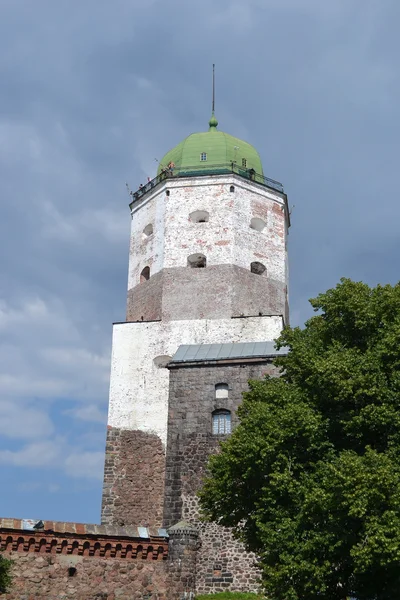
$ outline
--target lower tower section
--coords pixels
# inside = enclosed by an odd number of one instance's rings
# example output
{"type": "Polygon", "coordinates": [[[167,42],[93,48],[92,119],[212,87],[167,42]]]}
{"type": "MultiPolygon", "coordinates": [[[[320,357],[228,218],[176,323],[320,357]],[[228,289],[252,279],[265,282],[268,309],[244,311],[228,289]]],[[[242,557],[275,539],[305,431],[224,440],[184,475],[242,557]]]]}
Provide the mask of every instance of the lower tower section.
{"type": "MultiPolygon", "coordinates": [[[[168,421],[176,417],[176,409],[171,409],[169,398],[169,384],[170,372],[167,367],[181,344],[191,344],[250,343],[278,337],[283,325],[282,316],[259,316],[227,319],[208,319],[180,321],[127,322],[114,325],[108,425],[102,508],[102,524],[110,524],[161,527],[163,523],[164,495],[168,421]]],[[[184,404],[189,391],[182,388],[178,391],[184,404]]],[[[210,429],[208,420],[201,431],[208,435],[210,429]]],[[[197,412],[197,406],[193,401],[190,415],[197,412]]],[[[177,510],[175,523],[181,519],[181,511],[177,510]]],[[[166,520],[171,525],[173,518],[172,513],[166,520]]],[[[242,373],[247,382],[247,374],[242,373]]]]}

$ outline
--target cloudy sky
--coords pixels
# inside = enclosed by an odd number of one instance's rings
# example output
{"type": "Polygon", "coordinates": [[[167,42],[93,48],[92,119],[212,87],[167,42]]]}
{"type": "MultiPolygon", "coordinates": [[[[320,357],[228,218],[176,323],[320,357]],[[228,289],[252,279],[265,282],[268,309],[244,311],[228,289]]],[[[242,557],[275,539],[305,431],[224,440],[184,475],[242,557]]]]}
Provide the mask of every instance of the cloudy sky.
{"type": "Polygon", "coordinates": [[[156,159],[191,132],[205,130],[210,114],[211,64],[217,63],[216,111],[221,129],[255,144],[262,157],[265,174],[283,182],[293,209],[290,235],[291,301],[292,323],[301,324],[311,314],[307,300],[347,276],[373,284],[398,280],[399,205],[398,179],[400,104],[399,55],[400,2],[394,0],[205,0],[0,0],[0,234],[2,265],[0,283],[0,515],[95,522],[99,519],[111,342],[111,324],[124,318],[130,219],[125,181],[134,189],[156,172],[156,159]]]}

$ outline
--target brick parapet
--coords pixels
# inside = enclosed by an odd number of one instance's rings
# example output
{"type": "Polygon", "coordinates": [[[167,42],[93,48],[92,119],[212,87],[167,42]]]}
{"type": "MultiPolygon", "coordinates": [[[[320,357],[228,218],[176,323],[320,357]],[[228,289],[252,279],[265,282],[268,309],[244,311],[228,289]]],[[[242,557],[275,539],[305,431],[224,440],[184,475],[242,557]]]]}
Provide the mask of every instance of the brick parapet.
{"type": "Polygon", "coordinates": [[[0,522],[0,550],[7,552],[31,552],[45,554],[58,554],[126,559],[126,560],[137,559],[165,560],[168,556],[168,541],[166,536],[157,535],[153,532],[149,532],[149,537],[141,537],[137,528],[130,528],[124,529],[115,527],[76,523],[67,523],[48,521],[43,522],[43,527],[39,529],[24,529],[22,520],[2,518],[0,522]]]}

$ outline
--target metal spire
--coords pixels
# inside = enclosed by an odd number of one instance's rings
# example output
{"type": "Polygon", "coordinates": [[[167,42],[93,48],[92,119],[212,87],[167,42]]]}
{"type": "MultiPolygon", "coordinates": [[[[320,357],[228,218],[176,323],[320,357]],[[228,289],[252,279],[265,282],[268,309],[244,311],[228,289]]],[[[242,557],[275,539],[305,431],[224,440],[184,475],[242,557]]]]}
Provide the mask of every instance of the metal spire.
{"type": "Polygon", "coordinates": [[[215,131],[216,127],[218,126],[218,122],[216,118],[214,113],[215,109],[215,64],[213,64],[213,68],[212,87],[212,113],[211,118],[209,122],[209,131],[215,131]]]}
{"type": "Polygon", "coordinates": [[[215,64],[213,64],[213,69],[212,88],[212,114],[214,114],[215,108],[215,64]]]}

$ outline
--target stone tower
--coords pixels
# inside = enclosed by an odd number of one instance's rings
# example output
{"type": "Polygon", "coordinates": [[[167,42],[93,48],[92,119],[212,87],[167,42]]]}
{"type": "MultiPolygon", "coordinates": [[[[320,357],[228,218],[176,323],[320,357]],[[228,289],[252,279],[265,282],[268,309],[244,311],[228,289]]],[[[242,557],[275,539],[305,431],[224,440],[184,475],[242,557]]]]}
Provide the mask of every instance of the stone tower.
{"type": "MultiPolygon", "coordinates": [[[[181,345],[203,345],[265,342],[277,338],[288,317],[287,291],[288,287],[287,246],[286,241],[289,222],[287,199],[281,184],[264,176],[259,154],[251,145],[217,129],[217,121],[213,113],[207,132],[192,134],[165,155],[153,180],[133,194],[130,206],[132,218],[126,322],[114,324],[107,443],[102,513],[102,523],[162,527],[169,502],[165,490],[165,473],[168,424],[181,417],[169,405],[169,387],[172,359],[181,345]]],[[[196,411],[195,398],[192,410],[196,411]]]]}

